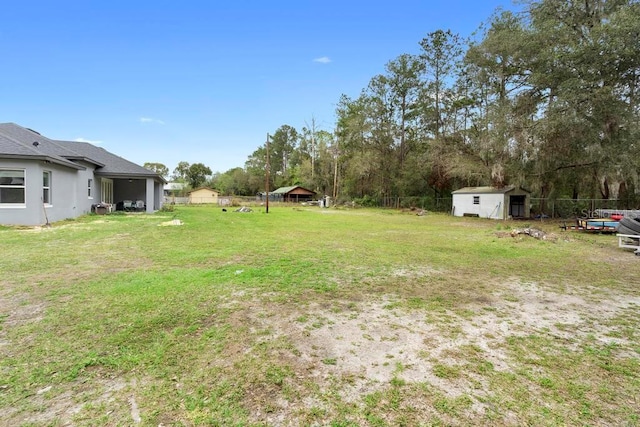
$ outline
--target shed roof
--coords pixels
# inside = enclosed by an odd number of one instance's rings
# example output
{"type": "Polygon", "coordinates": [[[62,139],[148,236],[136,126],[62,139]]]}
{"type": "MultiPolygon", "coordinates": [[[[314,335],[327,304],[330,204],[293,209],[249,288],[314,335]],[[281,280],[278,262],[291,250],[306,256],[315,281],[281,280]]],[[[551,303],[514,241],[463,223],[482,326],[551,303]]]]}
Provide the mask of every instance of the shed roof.
{"type": "Polygon", "coordinates": [[[169,182],[164,185],[163,189],[165,190],[172,191],[181,190],[186,189],[187,185],[186,183],[176,182],[169,182]]]}
{"type": "Polygon", "coordinates": [[[297,186],[281,187],[269,193],[274,194],[281,194],[285,195],[293,191],[294,190],[299,188],[312,194],[315,194],[315,192],[311,190],[309,190],[303,187],[296,185],[297,186]]]}
{"type": "Polygon", "coordinates": [[[530,191],[512,185],[500,188],[487,186],[475,187],[466,187],[453,191],[452,194],[505,194],[514,190],[517,189],[530,193],[530,191]]]}

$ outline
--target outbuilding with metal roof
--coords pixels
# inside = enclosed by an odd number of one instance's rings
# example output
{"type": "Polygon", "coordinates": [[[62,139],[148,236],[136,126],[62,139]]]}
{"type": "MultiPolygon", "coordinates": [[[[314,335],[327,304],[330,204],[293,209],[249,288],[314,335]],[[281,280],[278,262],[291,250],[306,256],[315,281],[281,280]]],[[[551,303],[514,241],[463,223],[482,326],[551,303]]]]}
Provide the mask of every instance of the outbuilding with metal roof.
{"type": "Polygon", "coordinates": [[[530,214],[530,191],[514,186],[507,186],[502,188],[492,187],[466,187],[452,192],[453,200],[452,214],[455,216],[471,216],[494,219],[523,218],[529,218],[530,214]]]}

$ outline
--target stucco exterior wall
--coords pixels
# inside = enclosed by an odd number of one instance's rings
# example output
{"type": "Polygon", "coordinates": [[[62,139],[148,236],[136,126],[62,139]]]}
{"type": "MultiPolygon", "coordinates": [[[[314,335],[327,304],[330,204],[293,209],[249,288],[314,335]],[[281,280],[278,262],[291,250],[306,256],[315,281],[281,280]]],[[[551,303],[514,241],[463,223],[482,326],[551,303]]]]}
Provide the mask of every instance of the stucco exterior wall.
{"type": "MultiPolygon", "coordinates": [[[[100,180],[94,176],[94,165],[90,164],[80,163],[87,169],[76,171],[73,191],[75,192],[75,196],[74,203],[76,207],[76,211],[74,217],[90,213],[91,211],[91,206],[100,202],[101,193],[100,180]],[[92,196],[90,199],[88,192],[88,180],[93,179],[93,187],[92,196]]],[[[68,188],[72,188],[71,183],[68,188]]]]}
{"type": "Polygon", "coordinates": [[[164,197],[163,199],[163,184],[159,182],[156,182],[152,180],[148,179],[147,182],[147,186],[149,186],[149,181],[152,181],[154,190],[153,206],[149,203],[147,203],[147,212],[150,213],[154,211],[154,210],[158,210],[162,209],[164,197]]]}
{"type": "MultiPolygon", "coordinates": [[[[80,171],[49,164],[41,168],[39,175],[42,175],[42,171],[47,170],[51,171],[51,206],[47,206],[47,217],[49,222],[53,222],[76,217],[86,213],[85,203],[79,203],[78,196],[79,190],[78,173],[87,171],[80,171]]],[[[42,193],[42,177],[39,182],[31,188],[27,188],[27,192],[33,192],[42,193]]],[[[29,210],[37,210],[30,206],[29,210]]],[[[46,220],[41,223],[47,223],[46,220]]]]}
{"type": "Polygon", "coordinates": [[[54,164],[40,161],[18,160],[9,160],[3,159],[0,163],[0,169],[21,169],[25,171],[25,205],[0,205],[0,224],[8,224],[34,226],[76,217],[89,212],[91,205],[87,198],[85,185],[82,189],[78,188],[81,182],[87,183],[88,178],[94,174],[92,170],[79,171],[54,164]],[[49,171],[51,175],[50,182],[50,203],[45,205],[42,200],[43,192],[43,171],[49,171]],[[84,193],[84,199],[79,196],[84,193]]]}

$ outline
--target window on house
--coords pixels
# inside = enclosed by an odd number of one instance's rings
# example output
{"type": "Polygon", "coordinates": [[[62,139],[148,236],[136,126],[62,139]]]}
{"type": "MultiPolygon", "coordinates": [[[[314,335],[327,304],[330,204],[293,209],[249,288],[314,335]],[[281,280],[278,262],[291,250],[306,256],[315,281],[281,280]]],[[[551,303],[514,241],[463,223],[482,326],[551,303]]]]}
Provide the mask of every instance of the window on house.
{"type": "Polygon", "coordinates": [[[473,196],[473,204],[475,205],[479,205],[480,203],[480,196],[473,196]]]}
{"type": "Polygon", "coordinates": [[[43,174],[43,194],[42,198],[44,204],[51,204],[51,172],[49,171],[44,171],[43,174]]]}
{"type": "Polygon", "coordinates": [[[88,179],[88,198],[91,199],[93,198],[93,191],[92,193],[93,185],[93,179],[88,179]]]}
{"type": "Polygon", "coordinates": [[[25,204],[25,170],[0,170],[0,204],[25,204]]]}

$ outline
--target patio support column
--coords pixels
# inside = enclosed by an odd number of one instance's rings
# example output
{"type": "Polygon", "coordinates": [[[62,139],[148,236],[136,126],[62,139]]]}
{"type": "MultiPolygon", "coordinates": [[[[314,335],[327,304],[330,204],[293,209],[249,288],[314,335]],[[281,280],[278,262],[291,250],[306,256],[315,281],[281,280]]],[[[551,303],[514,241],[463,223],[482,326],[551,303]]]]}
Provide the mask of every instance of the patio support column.
{"type": "Polygon", "coordinates": [[[154,178],[146,178],[146,191],[145,195],[146,199],[145,201],[146,205],[146,213],[153,213],[155,204],[155,197],[154,178]]]}
{"type": "Polygon", "coordinates": [[[162,184],[158,182],[154,182],[155,189],[154,196],[156,204],[154,206],[156,210],[161,210],[164,203],[163,191],[163,187],[162,184]]]}

